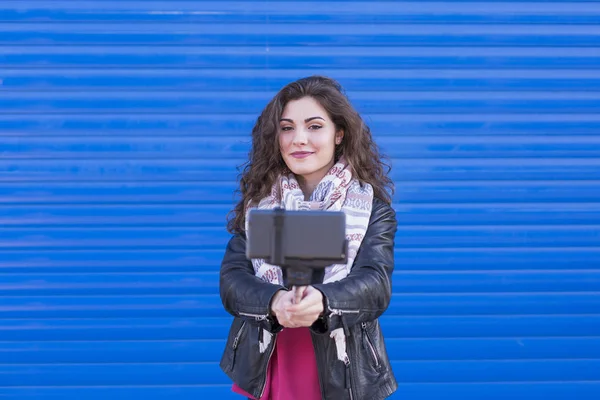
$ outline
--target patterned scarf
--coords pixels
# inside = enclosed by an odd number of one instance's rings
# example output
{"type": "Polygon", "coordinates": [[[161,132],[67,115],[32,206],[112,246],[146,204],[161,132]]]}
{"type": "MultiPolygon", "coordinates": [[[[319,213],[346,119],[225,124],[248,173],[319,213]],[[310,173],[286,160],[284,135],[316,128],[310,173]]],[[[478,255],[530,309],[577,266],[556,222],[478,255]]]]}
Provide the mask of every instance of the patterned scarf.
{"type": "MultiPolygon", "coordinates": [[[[273,185],[270,195],[262,199],[255,208],[262,209],[270,209],[280,206],[287,210],[309,210],[344,211],[346,218],[346,237],[348,241],[348,259],[346,264],[336,264],[326,267],[323,283],[328,283],[340,280],[347,276],[351,269],[355,258],[366,232],[371,215],[373,196],[373,187],[369,184],[361,185],[359,181],[353,178],[349,166],[346,161],[342,158],[333,166],[317,186],[308,201],[304,201],[304,195],[294,175],[283,176],[273,185]]],[[[283,284],[283,275],[280,267],[269,264],[263,259],[253,259],[252,262],[256,276],[268,282],[279,285],[283,284]]],[[[347,361],[343,332],[341,328],[332,332],[331,336],[336,342],[339,360],[347,361]]],[[[264,342],[260,344],[261,353],[265,351],[271,340],[271,334],[266,331],[262,333],[264,342]]],[[[246,218],[246,232],[248,232],[248,218],[246,218]]]]}

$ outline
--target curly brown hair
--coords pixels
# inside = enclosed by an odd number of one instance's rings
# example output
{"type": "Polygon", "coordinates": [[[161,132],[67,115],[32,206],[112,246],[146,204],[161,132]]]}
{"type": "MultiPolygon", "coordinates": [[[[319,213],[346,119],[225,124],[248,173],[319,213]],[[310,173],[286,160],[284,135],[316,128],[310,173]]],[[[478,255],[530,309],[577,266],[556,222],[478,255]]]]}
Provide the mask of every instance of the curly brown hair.
{"type": "Polygon", "coordinates": [[[336,127],[336,131],[344,130],[343,142],[336,148],[335,161],[343,154],[351,169],[352,175],[362,183],[370,183],[374,190],[374,195],[389,204],[394,190],[393,183],[388,176],[390,165],[383,162],[384,158],[373,139],[369,128],[347,98],[341,85],[331,78],[320,76],[309,76],[290,83],[283,87],[266,106],[258,118],[252,130],[252,144],[248,161],[241,166],[243,169],[239,176],[239,188],[236,192],[241,195],[241,199],[230,213],[227,228],[230,233],[243,233],[245,229],[245,215],[247,204],[255,204],[270,193],[273,184],[280,175],[290,173],[280,152],[278,139],[279,121],[287,102],[311,96],[326,110],[336,127]]]}

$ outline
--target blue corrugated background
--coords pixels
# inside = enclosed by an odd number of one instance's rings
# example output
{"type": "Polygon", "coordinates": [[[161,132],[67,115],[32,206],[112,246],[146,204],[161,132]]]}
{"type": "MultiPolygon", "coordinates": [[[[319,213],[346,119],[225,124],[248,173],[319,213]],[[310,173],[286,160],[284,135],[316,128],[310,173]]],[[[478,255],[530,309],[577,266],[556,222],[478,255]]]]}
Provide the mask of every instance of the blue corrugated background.
{"type": "Polygon", "coordinates": [[[600,399],[600,2],[421,1],[417,2],[183,1],[46,1],[2,0],[0,8],[0,397],[14,399],[163,399],[234,398],[218,363],[229,322],[218,298],[218,268],[228,236],[223,220],[233,201],[236,168],[246,157],[252,124],[267,100],[286,82],[314,73],[337,77],[370,124],[379,144],[393,159],[398,227],[393,303],[381,321],[400,386],[395,399],[417,400],[600,399]]]}

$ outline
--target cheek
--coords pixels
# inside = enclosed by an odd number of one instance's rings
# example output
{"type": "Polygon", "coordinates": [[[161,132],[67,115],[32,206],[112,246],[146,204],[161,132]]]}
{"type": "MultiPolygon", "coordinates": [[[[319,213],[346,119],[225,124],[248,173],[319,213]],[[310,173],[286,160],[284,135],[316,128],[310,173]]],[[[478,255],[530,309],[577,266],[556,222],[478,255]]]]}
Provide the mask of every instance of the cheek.
{"type": "Polygon", "coordinates": [[[322,137],[314,144],[319,148],[320,152],[329,154],[329,153],[333,152],[335,148],[334,139],[330,137],[322,137]]]}
{"type": "Polygon", "coordinates": [[[282,150],[283,149],[287,148],[289,144],[289,140],[287,140],[288,135],[284,135],[280,134],[279,136],[278,134],[278,140],[279,146],[282,150]]]}

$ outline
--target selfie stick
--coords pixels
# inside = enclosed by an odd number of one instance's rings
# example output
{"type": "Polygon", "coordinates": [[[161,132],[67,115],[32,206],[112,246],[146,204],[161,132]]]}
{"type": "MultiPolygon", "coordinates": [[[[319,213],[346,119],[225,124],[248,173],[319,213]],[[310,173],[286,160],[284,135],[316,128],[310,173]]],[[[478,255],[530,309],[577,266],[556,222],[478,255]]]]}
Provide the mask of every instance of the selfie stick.
{"type": "Polygon", "coordinates": [[[312,278],[312,270],[306,268],[286,266],[285,259],[283,255],[283,246],[282,242],[283,232],[283,227],[285,210],[279,207],[274,209],[274,232],[271,258],[272,258],[272,265],[278,265],[283,269],[284,267],[287,271],[288,285],[292,285],[292,289],[294,293],[294,304],[300,303],[304,290],[300,287],[310,285],[312,278]]]}
{"type": "MultiPolygon", "coordinates": [[[[278,207],[274,209],[274,227],[273,242],[271,248],[271,258],[270,263],[281,267],[287,279],[287,285],[292,287],[294,294],[294,303],[299,303],[304,293],[305,288],[313,283],[313,272],[318,269],[323,269],[329,265],[333,264],[332,260],[319,260],[315,259],[292,261],[287,261],[283,253],[283,229],[285,214],[285,209],[278,207]]],[[[341,259],[345,258],[348,250],[345,248],[341,255],[341,259]]]]}

